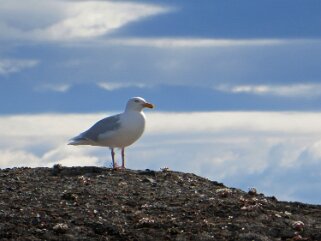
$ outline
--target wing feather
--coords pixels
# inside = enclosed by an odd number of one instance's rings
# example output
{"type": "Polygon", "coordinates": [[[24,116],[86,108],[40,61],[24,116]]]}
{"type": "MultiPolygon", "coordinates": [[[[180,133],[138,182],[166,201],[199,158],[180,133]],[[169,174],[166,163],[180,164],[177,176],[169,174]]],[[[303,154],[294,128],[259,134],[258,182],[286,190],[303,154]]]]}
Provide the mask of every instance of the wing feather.
{"type": "Polygon", "coordinates": [[[79,142],[94,141],[94,142],[98,141],[99,135],[107,133],[107,132],[116,130],[121,127],[120,120],[120,114],[112,116],[108,117],[107,117],[99,121],[86,131],[75,137],[71,139],[74,142],[79,142]]]}

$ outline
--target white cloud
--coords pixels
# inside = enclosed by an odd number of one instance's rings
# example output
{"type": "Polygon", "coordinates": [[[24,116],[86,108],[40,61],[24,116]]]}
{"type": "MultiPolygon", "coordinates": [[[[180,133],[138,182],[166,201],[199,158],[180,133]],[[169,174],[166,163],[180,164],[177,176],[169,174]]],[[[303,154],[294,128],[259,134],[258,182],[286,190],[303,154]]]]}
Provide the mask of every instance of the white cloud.
{"type": "Polygon", "coordinates": [[[101,41],[101,43],[118,45],[133,46],[155,47],[160,48],[180,48],[211,47],[230,47],[239,46],[237,47],[246,46],[269,46],[287,44],[297,42],[300,40],[273,39],[221,39],[199,38],[128,38],[126,39],[113,39],[101,41]]]}
{"type": "Polygon", "coordinates": [[[306,134],[321,133],[321,126],[317,123],[321,123],[321,115],[311,112],[298,113],[294,112],[197,112],[195,113],[154,113],[150,115],[151,120],[148,125],[152,132],[161,134],[178,133],[185,133],[187,129],[189,133],[209,133],[220,132],[229,133],[244,132],[248,134],[255,133],[271,133],[276,132],[286,134],[306,134]],[[168,118],[163,118],[165,114],[168,118]]]}
{"type": "Polygon", "coordinates": [[[40,165],[41,164],[40,159],[35,155],[29,152],[28,152],[21,150],[1,149],[0,150],[0,168],[5,168],[19,166],[26,166],[35,167],[40,165]]]}
{"type": "Polygon", "coordinates": [[[321,39],[293,39],[271,38],[240,39],[208,38],[186,38],[172,37],[174,38],[163,37],[157,38],[153,37],[151,38],[114,38],[106,40],[96,40],[97,44],[114,45],[119,45],[139,47],[171,48],[197,48],[232,47],[250,47],[265,46],[296,45],[300,45],[319,44],[321,41],[321,39]]]}
{"type": "Polygon", "coordinates": [[[60,163],[67,166],[78,165],[99,165],[100,163],[96,156],[90,153],[96,148],[75,148],[67,145],[69,139],[77,134],[82,130],[86,129],[98,119],[103,117],[103,114],[87,115],[68,115],[45,114],[41,115],[24,115],[4,116],[0,117],[0,130],[3,135],[0,141],[0,168],[19,166],[51,166],[56,163],[60,163]]]}
{"type": "Polygon", "coordinates": [[[59,146],[59,147],[49,150],[42,155],[37,155],[29,151],[10,149],[0,149],[0,168],[7,168],[24,166],[31,167],[48,166],[48,167],[58,163],[65,166],[78,166],[80,165],[85,166],[100,165],[98,158],[92,155],[86,150],[74,150],[65,146],[59,146]]]}
{"type": "Polygon", "coordinates": [[[0,59],[0,75],[6,75],[21,71],[28,68],[32,68],[38,65],[39,63],[39,61],[37,60],[25,59],[18,60],[20,59],[0,59]]]}
{"type": "Polygon", "coordinates": [[[39,40],[62,41],[86,39],[100,36],[122,27],[131,22],[140,20],[146,17],[171,11],[170,9],[160,6],[149,4],[126,2],[102,1],[78,1],[48,0],[44,1],[40,0],[19,1],[15,0],[10,1],[0,0],[0,30],[6,34],[1,37],[5,39],[24,39],[39,40]]]}
{"type": "Polygon", "coordinates": [[[319,141],[315,143],[307,148],[307,150],[315,160],[321,160],[321,141],[319,141]]]}
{"type": "MultiPolygon", "coordinates": [[[[321,162],[321,140],[319,140],[311,144],[308,144],[301,150],[300,155],[298,158],[301,162],[302,167],[303,166],[310,163],[311,164],[320,164],[321,162]]],[[[321,175],[321,168],[320,170],[320,177],[321,175]]]]}
{"type": "MultiPolygon", "coordinates": [[[[157,169],[167,166],[171,169],[188,172],[193,172],[211,179],[221,181],[228,185],[244,188],[255,186],[262,192],[284,199],[299,200],[313,202],[317,202],[320,189],[315,183],[321,183],[321,173],[316,172],[321,166],[320,159],[321,113],[280,112],[214,112],[192,113],[157,113],[147,112],[147,130],[140,140],[131,147],[127,148],[127,164],[129,168],[138,169],[157,169]],[[318,190],[311,192],[311,198],[307,199],[301,190],[310,190],[311,185],[318,190]],[[307,179],[299,173],[312,173],[314,179],[307,179]]],[[[0,143],[0,168],[16,166],[51,166],[55,163],[61,163],[65,165],[109,165],[110,156],[108,148],[84,146],[66,146],[68,140],[89,127],[106,114],[53,114],[0,116],[0,132],[2,136],[0,143]]],[[[117,156],[119,160],[119,151],[117,156]]]]}
{"type": "Polygon", "coordinates": [[[66,84],[60,83],[62,84],[48,84],[40,85],[36,87],[35,88],[36,91],[48,91],[61,92],[63,92],[61,93],[66,92],[70,89],[71,85],[70,84],[66,84]]]}
{"type": "Polygon", "coordinates": [[[41,158],[43,162],[48,163],[48,166],[52,166],[54,164],[58,163],[65,166],[77,166],[81,163],[82,166],[99,165],[98,157],[95,156],[90,154],[90,152],[86,148],[78,150],[67,145],[63,144],[54,149],[50,150],[44,154],[41,158]]]}
{"type": "Polygon", "coordinates": [[[133,87],[143,88],[146,87],[146,84],[136,83],[132,83],[110,82],[101,82],[96,84],[101,88],[106,90],[111,91],[124,88],[133,87]]]}
{"type": "Polygon", "coordinates": [[[215,89],[226,92],[235,93],[244,93],[258,95],[271,95],[287,97],[300,97],[309,98],[319,96],[321,96],[321,84],[293,84],[289,85],[222,85],[218,87],[215,87],[215,89]]]}
{"type": "Polygon", "coordinates": [[[66,3],[67,8],[65,11],[66,17],[59,22],[54,24],[43,30],[37,30],[34,32],[42,37],[46,36],[51,40],[71,40],[79,38],[87,38],[100,36],[113,30],[121,27],[130,22],[139,20],[141,18],[157,14],[167,11],[167,10],[161,7],[150,5],[127,3],[105,2],[88,2],[66,3]]]}

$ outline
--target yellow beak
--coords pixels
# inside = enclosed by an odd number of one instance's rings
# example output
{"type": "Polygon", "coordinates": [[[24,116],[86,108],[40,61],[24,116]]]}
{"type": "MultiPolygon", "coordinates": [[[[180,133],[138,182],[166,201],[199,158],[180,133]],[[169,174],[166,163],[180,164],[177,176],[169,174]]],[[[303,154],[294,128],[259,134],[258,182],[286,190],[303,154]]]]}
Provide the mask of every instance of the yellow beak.
{"type": "Polygon", "coordinates": [[[154,108],[154,105],[150,103],[144,103],[143,106],[148,108],[152,108],[150,109],[154,108]]]}

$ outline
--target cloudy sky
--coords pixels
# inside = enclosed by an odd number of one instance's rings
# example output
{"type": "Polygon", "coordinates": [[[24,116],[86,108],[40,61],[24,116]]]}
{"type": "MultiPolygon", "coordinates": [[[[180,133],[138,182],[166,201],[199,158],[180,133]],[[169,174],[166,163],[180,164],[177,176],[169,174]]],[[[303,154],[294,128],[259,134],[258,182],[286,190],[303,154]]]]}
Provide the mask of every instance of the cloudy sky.
{"type": "Polygon", "coordinates": [[[108,149],[93,147],[73,147],[65,145],[68,139],[89,127],[98,119],[122,111],[129,96],[142,96],[157,106],[156,110],[147,111],[148,125],[145,134],[141,140],[127,150],[128,167],[134,169],[159,169],[166,166],[174,170],[190,172],[246,190],[250,187],[283,200],[295,200],[313,203],[321,203],[319,195],[321,189],[321,2],[317,0],[242,0],[212,0],[190,1],[176,0],[148,1],[24,0],[0,0],[0,128],[2,136],[0,143],[0,167],[27,166],[50,166],[57,162],[67,165],[110,165],[108,149]]]}

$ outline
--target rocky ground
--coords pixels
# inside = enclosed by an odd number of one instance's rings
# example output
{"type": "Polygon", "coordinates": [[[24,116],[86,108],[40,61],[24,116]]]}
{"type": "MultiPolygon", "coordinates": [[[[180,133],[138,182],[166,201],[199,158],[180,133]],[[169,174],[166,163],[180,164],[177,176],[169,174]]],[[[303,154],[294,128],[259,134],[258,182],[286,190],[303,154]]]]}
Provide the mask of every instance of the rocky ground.
{"type": "Polygon", "coordinates": [[[112,170],[107,168],[89,167],[78,167],[68,168],[57,165],[52,168],[17,168],[0,170],[0,240],[136,240],[256,240],[321,240],[321,206],[298,203],[280,202],[274,197],[266,197],[252,189],[248,192],[226,187],[222,184],[199,177],[193,174],[175,172],[168,170],[154,171],[112,170]]]}

